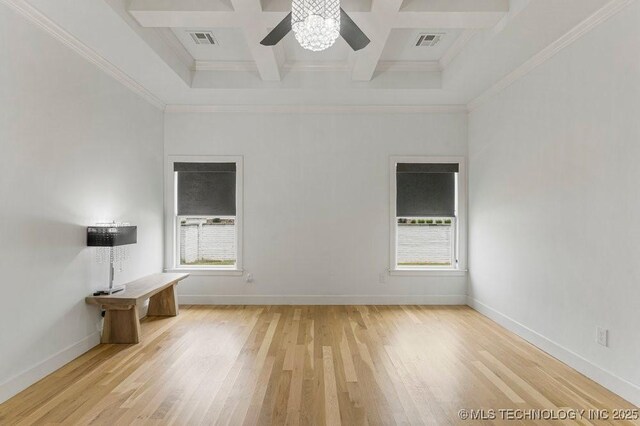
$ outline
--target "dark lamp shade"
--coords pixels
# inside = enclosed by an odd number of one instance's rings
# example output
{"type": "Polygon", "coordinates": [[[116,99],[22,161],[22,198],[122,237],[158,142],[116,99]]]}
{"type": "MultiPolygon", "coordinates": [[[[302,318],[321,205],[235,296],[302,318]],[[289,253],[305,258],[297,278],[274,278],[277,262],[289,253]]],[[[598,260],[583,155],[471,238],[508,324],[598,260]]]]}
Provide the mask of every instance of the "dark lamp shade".
{"type": "Polygon", "coordinates": [[[91,226],[87,227],[87,246],[94,247],[112,247],[133,244],[137,243],[137,226],[127,226],[101,225],[99,226],[91,226]]]}

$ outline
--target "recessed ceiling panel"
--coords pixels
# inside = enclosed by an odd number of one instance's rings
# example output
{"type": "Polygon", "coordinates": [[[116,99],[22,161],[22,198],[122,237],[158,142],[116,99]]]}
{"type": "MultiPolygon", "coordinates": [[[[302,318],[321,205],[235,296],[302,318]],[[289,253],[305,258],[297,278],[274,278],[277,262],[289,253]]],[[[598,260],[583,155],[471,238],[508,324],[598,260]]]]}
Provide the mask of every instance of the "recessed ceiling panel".
{"type": "Polygon", "coordinates": [[[249,50],[243,34],[238,28],[171,28],[174,34],[196,61],[252,61],[253,59],[249,50]],[[211,34],[215,41],[214,45],[204,43],[200,44],[196,43],[192,34],[197,33],[211,34]]]}
{"type": "Polygon", "coordinates": [[[463,30],[455,29],[393,29],[391,32],[382,54],[381,60],[388,61],[437,61],[443,56],[461,34],[463,30]]]}

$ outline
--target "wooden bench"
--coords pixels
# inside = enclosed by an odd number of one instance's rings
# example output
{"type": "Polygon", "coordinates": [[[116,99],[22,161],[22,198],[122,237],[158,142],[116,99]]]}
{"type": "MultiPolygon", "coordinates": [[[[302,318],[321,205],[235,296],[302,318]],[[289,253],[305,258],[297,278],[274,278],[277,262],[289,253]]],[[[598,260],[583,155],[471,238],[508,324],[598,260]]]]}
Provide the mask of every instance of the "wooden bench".
{"type": "Polygon", "coordinates": [[[186,273],[157,273],[126,284],[126,290],[110,295],[92,296],[86,297],[86,303],[100,305],[105,311],[104,323],[101,342],[106,343],[135,344],[139,342],[140,336],[139,308],[145,300],[149,298],[148,316],[175,316],[179,314],[176,290],[177,283],[190,275],[186,273]]]}

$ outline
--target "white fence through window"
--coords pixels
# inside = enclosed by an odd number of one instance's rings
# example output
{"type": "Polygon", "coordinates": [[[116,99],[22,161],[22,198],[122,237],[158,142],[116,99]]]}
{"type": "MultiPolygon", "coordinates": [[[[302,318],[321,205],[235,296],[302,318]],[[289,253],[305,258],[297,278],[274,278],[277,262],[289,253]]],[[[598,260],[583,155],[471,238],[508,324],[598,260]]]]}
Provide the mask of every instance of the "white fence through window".
{"type": "Polygon", "coordinates": [[[236,260],[236,227],[233,219],[224,219],[182,218],[180,226],[180,263],[184,265],[204,264],[202,265],[212,264],[233,265],[236,260]]]}
{"type": "Polygon", "coordinates": [[[454,223],[443,223],[437,224],[435,222],[430,224],[424,223],[398,223],[397,232],[397,265],[414,266],[428,265],[439,266],[450,266],[454,257],[454,246],[453,241],[455,237],[454,231],[455,227],[454,223]]]}

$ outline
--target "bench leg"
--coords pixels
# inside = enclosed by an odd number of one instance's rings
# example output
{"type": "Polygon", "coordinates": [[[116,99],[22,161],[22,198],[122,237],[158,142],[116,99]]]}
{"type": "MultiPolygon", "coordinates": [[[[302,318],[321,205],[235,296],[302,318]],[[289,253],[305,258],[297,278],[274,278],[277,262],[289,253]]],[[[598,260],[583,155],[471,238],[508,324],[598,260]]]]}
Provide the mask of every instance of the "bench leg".
{"type": "Polygon", "coordinates": [[[129,307],[119,307],[119,309],[114,309],[106,307],[103,330],[101,340],[102,343],[113,344],[135,344],[140,342],[140,324],[137,306],[131,306],[129,307]]]}
{"type": "Polygon", "coordinates": [[[151,297],[149,303],[147,315],[152,316],[177,316],[179,312],[176,291],[176,286],[173,285],[151,297]]]}

